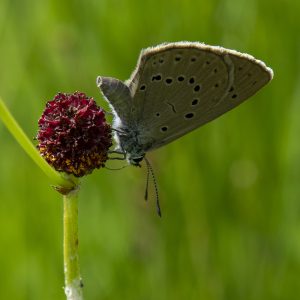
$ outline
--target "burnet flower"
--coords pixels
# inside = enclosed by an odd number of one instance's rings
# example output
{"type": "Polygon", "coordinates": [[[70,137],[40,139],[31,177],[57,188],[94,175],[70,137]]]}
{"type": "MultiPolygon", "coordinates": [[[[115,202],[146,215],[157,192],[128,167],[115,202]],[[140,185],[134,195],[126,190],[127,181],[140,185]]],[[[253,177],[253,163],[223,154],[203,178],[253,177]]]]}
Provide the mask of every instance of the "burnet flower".
{"type": "Polygon", "coordinates": [[[80,92],[76,92],[72,94],[60,93],[56,95],[52,101],[47,102],[46,107],[41,117],[38,122],[39,130],[37,136],[39,150],[44,159],[58,171],[64,172],[79,177],[83,176],[90,173],[97,168],[103,167],[108,157],[107,153],[112,144],[110,124],[106,123],[105,112],[97,105],[93,99],[80,92]]]}

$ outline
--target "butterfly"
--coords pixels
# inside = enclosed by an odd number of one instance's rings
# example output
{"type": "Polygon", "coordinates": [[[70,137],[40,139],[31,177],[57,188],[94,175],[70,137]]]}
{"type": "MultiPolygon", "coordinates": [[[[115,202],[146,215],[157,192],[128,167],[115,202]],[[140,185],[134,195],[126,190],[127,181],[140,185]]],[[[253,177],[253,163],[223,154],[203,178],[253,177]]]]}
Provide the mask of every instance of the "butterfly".
{"type": "Polygon", "coordinates": [[[109,77],[98,76],[96,82],[104,97],[108,102],[112,110],[114,117],[113,125],[117,147],[116,151],[123,154],[131,165],[139,166],[146,153],[165,145],[175,140],[197,128],[213,120],[237,106],[257,92],[273,78],[273,71],[261,61],[256,59],[250,55],[217,46],[211,46],[198,42],[176,42],[162,44],[142,50],[136,67],[129,79],[124,81],[109,77]]]}

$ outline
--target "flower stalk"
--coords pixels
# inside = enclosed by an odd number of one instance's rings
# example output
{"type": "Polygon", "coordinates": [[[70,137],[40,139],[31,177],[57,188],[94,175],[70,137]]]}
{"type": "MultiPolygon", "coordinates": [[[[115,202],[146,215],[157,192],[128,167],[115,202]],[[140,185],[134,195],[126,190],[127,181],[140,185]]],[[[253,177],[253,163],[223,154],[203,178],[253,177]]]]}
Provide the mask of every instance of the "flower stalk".
{"type": "Polygon", "coordinates": [[[71,192],[63,197],[64,209],[64,217],[63,221],[64,225],[64,263],[65,285],[65,293],[68,300],[82,300],[82,287],[83,287],[80,274],[79,262],[78,245],[78,189],[71,192]]]}

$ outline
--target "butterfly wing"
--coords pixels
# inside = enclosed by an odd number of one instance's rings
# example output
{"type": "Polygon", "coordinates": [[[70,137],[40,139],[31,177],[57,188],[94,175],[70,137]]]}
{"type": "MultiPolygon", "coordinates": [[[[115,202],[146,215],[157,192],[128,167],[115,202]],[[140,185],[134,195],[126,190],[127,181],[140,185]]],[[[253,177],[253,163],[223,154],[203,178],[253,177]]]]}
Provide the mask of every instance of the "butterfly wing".
{"type": "Polygon", "coordinates": [[[117,122],[122,123],[122,125],[126,127],[130,127],[130,124],[132,120],[131,110],[132,108],[132,99],[131,92],[128,86],[121,81],[117,79],[110,77],[98,76],[96,82],[97,86],[99,87],[101,92],[110,105],[112,109],[115,113],[114,114],[117,122]]]}
{"type": "Polygon", "coordinates": [[[253,95],[272,79],[273,71],[262,62],[249,55],[219,47],[208,46],[197,42],[180,42],[161,45],[143,50],[140,56],[137,66],[130,79],[124,83],[129,87],[132,98],[131,117],[138,125],[142,143],[149,146],[145,151],[155,149],[172,141],[227,112],[253,95]]]}

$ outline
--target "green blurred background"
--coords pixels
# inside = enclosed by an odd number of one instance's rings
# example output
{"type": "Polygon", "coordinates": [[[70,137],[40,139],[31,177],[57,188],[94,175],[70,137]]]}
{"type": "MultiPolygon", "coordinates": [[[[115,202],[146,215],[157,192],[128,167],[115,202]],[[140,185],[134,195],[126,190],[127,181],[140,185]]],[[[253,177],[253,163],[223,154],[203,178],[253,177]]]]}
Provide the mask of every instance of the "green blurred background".
{"type": "MultiPolygon", "coordinates": [[[[296,0],[233,0],[169,1],[165,0],[31,1],[0,0],[0,94],[30,138],[36,135],[38,119],[46,102],[58,92],[82,91],[95,98],[99,104],[106,106],[94,82],[98,74],[127,79],[135,66],[140,49],[166,41],[192,40],[232,48],[249,53],[263,60],[274,69],[274,80],[249,101],[213,122],[169,145],[149,155],[157,176],[163,214],[162,220],[156,216],[154,197],[146,204],[143,199],[147,169],[129,167],[119,171],[99,170],[82,181],[79,209],[80,258],[85,299],[203,299],[207,300],[236,299],[300,299],[300,50],[300,2],[296,0]]],[[[27,299],[64,299],[63,286],[62,236],[62,198],[49,185],[48,179],[24,152],[0,122],[0,299],[22,300],[27,299]]]]}

